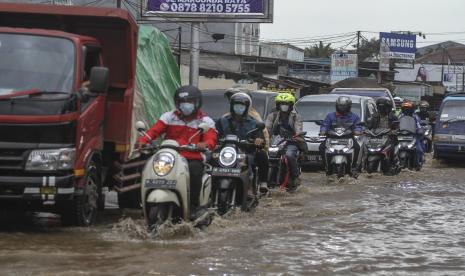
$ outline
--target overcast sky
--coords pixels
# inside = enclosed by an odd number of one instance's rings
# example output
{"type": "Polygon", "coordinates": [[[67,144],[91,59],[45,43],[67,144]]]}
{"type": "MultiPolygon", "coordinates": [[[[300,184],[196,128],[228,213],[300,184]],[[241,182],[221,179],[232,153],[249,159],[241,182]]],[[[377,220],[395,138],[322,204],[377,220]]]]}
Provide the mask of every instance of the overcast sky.
{"type": "MultiPolygon", "coordinates": [[[[307,40],[311,37],[352,32],[359,30],[377,32],[383,31],[387,32],[394,31],[419,31],[427,33],[426,39],[418,39],[418,47],[427,45],[446,40],[453,40],[465,44],[465,0],[343,0],[274,0],[275,6],[274,24],[261,24],[261,38],[266,40],[303,38],[307,40]],[[462,32],[462,34],[449,35],[428,35],[428,33],[442,33],[445,32],[462,32]]],[[[343,47],[350,41],[349,37],[334,38],[333,42],[349,39],[335,44],[339,47],[343,47]]],[[[297,43],[300,47],[304,47],[307,41],[290,41],[297,43]]],[[[374,33],[362,33],[368,38],[379,35],[374,33]]]]}

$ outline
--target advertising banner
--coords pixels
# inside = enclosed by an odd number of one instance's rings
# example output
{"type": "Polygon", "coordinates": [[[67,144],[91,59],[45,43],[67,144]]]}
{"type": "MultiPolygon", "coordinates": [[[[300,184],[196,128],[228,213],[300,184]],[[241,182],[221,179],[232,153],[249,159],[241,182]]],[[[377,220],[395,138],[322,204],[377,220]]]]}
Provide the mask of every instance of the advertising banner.
{"type": "Polygon", "coordinates": [[[147,11],[149,12],[180,13],[194,13],[217,14],[264,14],[264,9],[263,0],[212,0],[208,1],[204,0],[148,0],[147,11]]]}
{"type": "Polygon", "coordinates": [[[357,54],[331,54],[331,84],[335,83],[342,80],[353,77],[358,77],[358,58],[357,54]]]}
{"type": "Polygon", "coordinates": [[[399,34],[395,33],[390,33],[380,32],[380,41],[381,47],[380,52],[383,58],[411,59],[411,60],[415,59],[416,47],[416,35],[399,34]]]}

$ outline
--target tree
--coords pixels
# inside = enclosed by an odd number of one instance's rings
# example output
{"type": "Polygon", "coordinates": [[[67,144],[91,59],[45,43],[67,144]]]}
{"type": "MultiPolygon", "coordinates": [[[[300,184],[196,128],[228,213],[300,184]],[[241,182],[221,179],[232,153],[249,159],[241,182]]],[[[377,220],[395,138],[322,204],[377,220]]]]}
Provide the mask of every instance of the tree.
{"type": "Polygon", "coordinates": [[[324,45],[322,41],[320,41],[319,44],[314,44],[313,46],[305,48],[305,57],[314,58],[326,58],[330,56],[335,50],[331,47],[331,43],[324,45]]]}
{"type": "MultiPolygon", "coordinates": [[[[366,59],[375,58],[379,57],[380,46],[380,42],[379,39],[373,38],[371,40],[367,40],[363,39],[360,41],[359,52],[358,50],[359,55],[358,58],[359,62],[365,61],[366,59]]],[[[356,46],[358,45],[353,45],[354,48],[358,47],[356,46]]]]}

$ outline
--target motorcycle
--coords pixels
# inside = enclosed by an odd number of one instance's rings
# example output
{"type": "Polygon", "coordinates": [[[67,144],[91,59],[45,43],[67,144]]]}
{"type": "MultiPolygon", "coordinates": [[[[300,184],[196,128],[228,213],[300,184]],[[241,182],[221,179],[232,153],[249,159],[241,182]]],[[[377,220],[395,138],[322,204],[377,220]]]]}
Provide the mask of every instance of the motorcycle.
{"type": "MultiPolygon", "coordinates": [[[[179,143],[173,140],[164,140],[159,147],[149,146],[141,150],[147,151],[152,153],[145,166],[142,173],[142,179],[141,194],[143,213],[150,231],[156,230],[161,225],[168,221],[177,222],[184,221],[191,222],[190,198],[190,181],[188,163],[186,159],[178,152],[183,151],[203,151],[190,143],[193,137],[207,131],[209,127],[205,124],[201,124],[197,132],[189,139],[189,144],[181,147],[179,143]]],[[[201,191],[199,201],[201,207],[208,207],[211,189],[211,177],[207,172],[210,166],[206,164],[206,168],[203,175],[201,191]]],[[[197,218],[196,221],[205,220],[198,225],[207,225],[212,221],[207,212],[205,218],[197,218]]],[[[141,122],[137,122],[136,126],[139,132],[145,132],[145,124],[141,122]]]]}
{"type": "Polygon", "coordinates": [[[385,174],[392,173],[396,174],[400,172],[397,155],[398,155],[398,149],[389,137],[392,130],[380,128],[382,129],[365,130],[368,137],[365,148],[365,154],[366,161],[365,163],[367,173],[381,172],[385,174]],[[390,155],[394,146],[394,151],[393,156],[390,155]],[[393,164],[391,164],[391,160],[395,160],[393,164]]]}
{"type": "MultiPolygon", "coordinates": [[[[240,207],[242,211],[248,211],[256,206],[260,197],[258,181],[258,169],[253,167],[253,172],[250,172],[249,167],[250,161],[247,154],[252,148],[257,147],[253,141],[245,140],[240,140],[237,135],[228,135],[219,141],[219,147],[212,157],[212,162],[214,165],[211,172],[213,187],[211,196],[212,208],[217,210],[218,215],[223,215],[234,209],[240,207]],[[253,192],[253,198],[249,198],[248,191],[250,188],[253,192]]],[[[256,128],[245,135],[248,136],[258,131],[263,131],[264,127],[264,123],[259,123],[256,128]]]]}
{"type": "Polygon", "coordinates": [[[403,169],[407,168],[411,170],[413,169],[420,170],[422,165],[421,160],[417,163],[417,150],[416,145],[417,141],[416,130],[416,123],[414,118],[409,116],[405,116],[399,119],[400,125],[397,138],[398,140],[398,147],[400,167],[403,169]]]}
{"type": "Polygon", "coordinates": [[[433,133],[432,135],[433,130],[432,126],[429,120],[424,120],[420,122],[424,132],[424,138],[422,142],[425,144],[425,151],[426,153],[430,153],[432,152],[432,148],[433,142],[432,144],[433,138],[433,133]]]}
{"type": "MultiPolygon", "coordinates": [[[[289,143],[296,143],[298,139],[305,140],[306,132],[302,132],[290,138],[285,138],[279,135],[272,136],[269,151],[269,172],[268,183],[270,188],[273,188],[279,185],[281,191],[286,190],[289,186],[290,171],[289,168],[288,161],[285,154],[286,149],[289,143]]],[[[301,171],[301,167],[299,165],[299,172],[301,171]]]]}
{"type": "Polygon", "coordinates": [[[344,128],[346,127],[338,127],[333,130],[327,130],[325,153],[326,165],[326,174],[331,175],[336,174],[338,178],[343,178],[345,175],[350,174],[352,166],[355,156],[353,141],[353,132],[349,129],[344,128]]]}

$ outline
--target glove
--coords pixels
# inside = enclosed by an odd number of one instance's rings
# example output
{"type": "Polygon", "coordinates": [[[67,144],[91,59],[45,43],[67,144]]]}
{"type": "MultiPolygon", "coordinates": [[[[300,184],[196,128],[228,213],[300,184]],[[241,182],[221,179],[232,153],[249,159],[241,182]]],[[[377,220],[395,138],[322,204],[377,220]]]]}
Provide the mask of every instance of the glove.
{"type": "Polygon", "coordinates": [[[255,141],[255,145],[258,146],[262,146],[264,143],[264,139],[260,138],[256,138],[255,141]]]}
{"type": "Polygon", "coordinates": [[[207,144],[203,142],[199,142],[196,147],[200,150],[207,150],[208,148],[207,144]]]}

